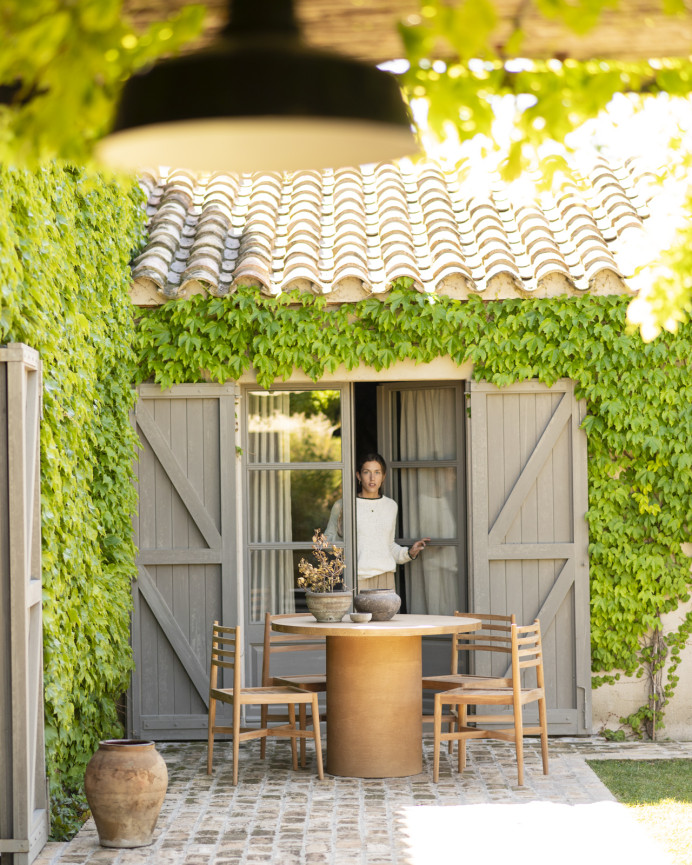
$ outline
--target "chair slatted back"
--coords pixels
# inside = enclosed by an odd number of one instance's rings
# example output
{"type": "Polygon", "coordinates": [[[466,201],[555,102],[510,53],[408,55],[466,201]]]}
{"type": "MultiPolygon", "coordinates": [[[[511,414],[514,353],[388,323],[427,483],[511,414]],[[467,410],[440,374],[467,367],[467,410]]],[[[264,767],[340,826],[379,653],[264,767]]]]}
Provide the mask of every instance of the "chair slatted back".
{"type": "Polygon", "coordinates": [[[508,656],[508,662],[512,652],[511,629],[516,623],[515,614],[507,615],[460,612],[456,610],[454,616],[476,618],[482,620],[482,627],[477,630],[455,634],[452,641],[451,674],[459,674],[459,653],[469,653],[469,658],[473,653],[480,652],[500,653],[508,656]]]}
{"type": "Polygon", "coordinates": [[[271,659],[272,655],[297,652],[324,651],[326,644],[325,637],[313,637],[296,634],[283,633],[272,631],[271,625],[273,621],[295,618],[297,614],[272,614],[268,612],[265,615],[265,625],[263,651],[262,682],[265,686],[271,684],[271,659]]]}
{"type": "Polygon", "coordinates": [[[237,658],[241,644],[241,626],[231,627],[220,626],[216,620],[213,625],[212,635],[210,671],[210,690],[218,687],[218,670],[223,669],[228,669],[232,671],[233,677],[233,689],[240,689],[241,662],[237,658]]]}
{"type": "Polygon", "coordinates": [[[522,684],[522,671],[534,669],[537,687],[544,690],[544,678],[542,644],[540,623],[537,618],[533,624],[525,626],[512,625],[512,674],[515,688],[520,688],[522,684]]]}

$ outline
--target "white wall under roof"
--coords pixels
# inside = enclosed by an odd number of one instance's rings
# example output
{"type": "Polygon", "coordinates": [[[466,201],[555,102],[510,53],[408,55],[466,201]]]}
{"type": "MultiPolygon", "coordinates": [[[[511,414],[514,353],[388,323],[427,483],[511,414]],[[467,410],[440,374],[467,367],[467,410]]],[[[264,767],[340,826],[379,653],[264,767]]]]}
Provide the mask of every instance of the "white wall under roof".
{"type": "MultiPolygon", "coordinates": [[[[606,728],[617,731],[621,726],[619,719],[635,712],[648,702],[649,686],[645,675],[641,678],[623,676],[619,681],[612,685],[604,685],[593,691],[592,698],[593,728],[595,734],[606,728]]],[[[681,662],[676,672],[679,678],[672,700],[665,709],[664,729],[657,732],[657,738],[662,739],[692,740],[692,645],[688,644],[681,653],[681,662]]],[[[680,604],[677,610],[662,617],[666,631],[676,629],[682,622],[688,612],[692,611],[692,601],[680,604]]]]}

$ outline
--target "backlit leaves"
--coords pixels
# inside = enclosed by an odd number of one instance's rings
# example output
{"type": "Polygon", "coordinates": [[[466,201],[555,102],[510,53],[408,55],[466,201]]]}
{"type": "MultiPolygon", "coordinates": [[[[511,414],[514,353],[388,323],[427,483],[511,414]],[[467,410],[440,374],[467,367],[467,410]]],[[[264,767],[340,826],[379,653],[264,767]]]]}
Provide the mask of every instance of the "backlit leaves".
{"type": "Polygon", "coordinates": [[[54,159],[75,163],[87,163],[94,144],[107,130],[111,122],[116,99],[123,82],[134,72],[163,55],[172,54],[199,32],[203,18],[202,6],[189,6],[166,21],[151,25],[145,33],[137,33],[122,16],[122,0],[38,0],[3,0],[0,18],[0,85],[17,88],[9,104],[0,105],[0,164],[33,166],[54,159]]]}

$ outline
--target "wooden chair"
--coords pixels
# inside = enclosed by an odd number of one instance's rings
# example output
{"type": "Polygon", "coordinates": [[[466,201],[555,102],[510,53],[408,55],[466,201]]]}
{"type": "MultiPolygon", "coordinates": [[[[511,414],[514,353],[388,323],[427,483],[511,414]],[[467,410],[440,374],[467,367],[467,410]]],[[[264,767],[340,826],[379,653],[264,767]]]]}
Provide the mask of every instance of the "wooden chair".
{"type": "MultiPolygon", "coordinates": [[[[469,658],[479,652],[487,652],[506,656],[506,661],[503,665],[507,671],[511,661],[511,625],[516,623],[515,614],[504,615],[481,613],[471,613],[455,611],[454,616],[475,618],[482,620],[482,627],[474,631],[455,634],[452,641],[450,673],[423,677],[422,686],[424,690],[444,691],[462,687],[488,688],[513,686],[511,676],[495,676],[479,675],[459,672],[459,659],[461,653],[467,653],[469,658]]],[[[442,722],[447,724],[450,733],[454,730],[457,718],[453,710],[443,716],[442,722]]],[[[433,723],[434,715],[423,715],[423,723],[433,723]]],[[[449,754],[453,751],[453,740],[449,739],[449,754]]]]}
{"type": "MultiPolygon", "coordinates": [[[[311,692],[321,693],[326,691],[326,673],[322,672],[273,676],[271,670],[272,656],[288,653],[306,652],[319,650],[322,654],[324,663],[325,637],[307,637],[296,634],[281,633],[272,631],[272,621],[294,618],[296,614],[273,614],[266,612],[265,617],[262,675],[262,687],[289,685],[311,692]]],[[[274,713],[270,714],[268,706],[262,706],[261,711],[261,726],[265,728],[270,721],[285,721],[288,716],[274,713]]],[[[305,704],[299,706],[300,729],[305,729],[307,722],[305,704]]],[[[305,767],[305,739],[301,737],[300,744],[301,765],[305,767]]],[[[260,756],[264,760],[266,749],[266,740],[262,740],[260,747],[260,756]]],[[[320,720],[326,720],[326,715],[320,715],[320,720]]]]}
{"type": "Polygon", "coordinates": [[[233,740],[233,785],[238,783],[239,742],[260,737],[264,740],[267,736],[290,737],[294,770],[298,769],[296,739],[312,738],[315,743],[319,779],[324,780],[317,694],[293,686],[241,687],[241,664],[239,654],[241,644],[241,627],[222,627],[215,621],[212,636],[208,728],[208,750],[207,773],[211,774],[212,768],[214,733],[223,733],[231,735],[233,740]],[[288,723],[272,727],[263,725],[259,728],[240,728],[241,707],[245,705],[271,706],[277,704],[287,706],[288,723]],[[302,705],[311,704],[313,730],[296,728],[295,704],[302,705]],[[215,725],[217,700],[232,705],[232,725],[228,727],[215,725]],[[233,686],[229,688],[217,688],[219,668],[231,669],[233,677],[233,686]]]}
{"type": "Polygon", "coordinates": [[[434,726],[434,753],[433,780],[437,783],[439,776],[440,745],[442,741],[459,741],[458,770],[462,771],[466,764],[466,740],[473,738],[488,738],[515,742],[518,770],[518,784],[523,787],[524,779],[523,754],[523,736],[540,734],[543,769],[544,774],[548,775],[548,755],[547,718],[540,624],[536,619],[533,624],[528,626],[511,625],[511,651],[512,665],[511,688],[474,687],[464,686],[451,690],[439,692],[435,695],[434,726]],[[467,716],[467,706],[512,706],[512,713],[467,716]],[[443,706],[455,706],[458,715],[457,730],[442,733],[443,706]],[[532,702],[538,702],[539,727],[528,727],[523,725],[523,706],[532,702]],[[528,669],[535,669],[536,686],[522,686],[522,672],[528,669]],[[502,724],[509,721],[511,725],[499,728],[483,726],[502,724]]]}

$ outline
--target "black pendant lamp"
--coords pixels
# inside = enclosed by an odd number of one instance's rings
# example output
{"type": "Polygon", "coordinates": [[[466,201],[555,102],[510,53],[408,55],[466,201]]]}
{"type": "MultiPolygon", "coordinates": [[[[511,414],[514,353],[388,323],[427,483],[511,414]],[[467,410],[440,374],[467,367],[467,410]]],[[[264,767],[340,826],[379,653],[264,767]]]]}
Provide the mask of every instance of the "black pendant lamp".
{"type": "Polygon", "coordinates": [[[417,149],[409,112],[394,76],[369,65],[305,45],[300,38],[292,0],[229,0],[230,21],[217,41],[210,48],[159,63],[143,74],[134,75],[125,85],[113,132],[98,144],[97,156],[114,167],[133,170],[164,165],[198,171],[226,170],[233,172],[315,169],[386,161],[414,153],[417,149]]]}

